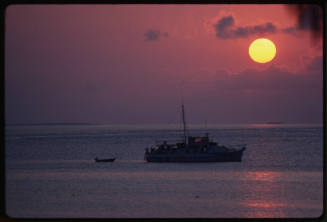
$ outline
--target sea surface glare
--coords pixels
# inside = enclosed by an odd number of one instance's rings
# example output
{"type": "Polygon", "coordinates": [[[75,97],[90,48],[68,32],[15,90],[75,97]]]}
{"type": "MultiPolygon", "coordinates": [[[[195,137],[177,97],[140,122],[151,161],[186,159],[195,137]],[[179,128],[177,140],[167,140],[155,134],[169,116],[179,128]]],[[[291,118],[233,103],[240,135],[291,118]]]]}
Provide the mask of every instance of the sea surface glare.
{"type": "Polygon", "coordinates": [[[144,161],[144,149],[155,144],[155,140],[178,140],[183,138],[179,126],[120,126],[98,125],[81,125],[5,126],[5,167],[6,178],[5,189],[6,212],[10,217],[19,218],[169,218],[212,218],[288,218],[319,217],[323,211],[323,127],[318,125],[264,125],[242,125],[210,126],[190,126],[192,136],[201,136],[208,132],[211,139],[224,145],[247,144],[247,148],[244,152],[242,162],[219,163],[149,163],[144,161]],[[94,157],[103,158],[117,157],[114,163],[95,163],[94,157]]]}

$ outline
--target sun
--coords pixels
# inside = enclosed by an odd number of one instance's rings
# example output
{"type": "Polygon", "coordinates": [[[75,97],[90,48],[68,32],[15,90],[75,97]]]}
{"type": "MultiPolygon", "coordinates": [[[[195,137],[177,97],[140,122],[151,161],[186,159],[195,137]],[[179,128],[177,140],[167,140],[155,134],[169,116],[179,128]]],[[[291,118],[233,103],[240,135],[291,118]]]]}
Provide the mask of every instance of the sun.
{"type": "Polygon", "coordinates": [[[256,62],[261,63],[265,63],[269,62],[275,57],[276,53],[276,49],[275,45],[271,40],[264,38],[259,38],[252,42],[250,46],[249,47],[249,54],[252,59],[256,62]]]}

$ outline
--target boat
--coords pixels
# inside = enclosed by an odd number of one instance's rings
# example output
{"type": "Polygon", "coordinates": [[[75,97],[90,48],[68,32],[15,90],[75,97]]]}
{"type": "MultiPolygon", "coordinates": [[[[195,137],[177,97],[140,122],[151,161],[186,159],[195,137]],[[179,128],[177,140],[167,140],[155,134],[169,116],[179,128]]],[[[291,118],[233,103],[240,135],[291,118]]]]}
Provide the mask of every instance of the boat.
{"type": "Polygon", "coordinates": [[[184,140],[180,142],[173,144],[168,144],[166,140],[154,146],[155,147],[146,148],[144,158],[148,162],[241,162],[242,160],[243,153],[246,148],[246,144],[233,147],[229,147],[222,145],[210,140],[208,132],[203,136],[193,137],[195,136],[188,136],[186,128],[185,115],[183,102],[182,104],[182,114],[184,130],[184,140]]]}
{"type": "Polygon", "coordinates": [[[114,162],[115,160],[115,158],[103,159],[98,159],[97,156],[94,160],[96,161],[94,162],[114,162]]]}

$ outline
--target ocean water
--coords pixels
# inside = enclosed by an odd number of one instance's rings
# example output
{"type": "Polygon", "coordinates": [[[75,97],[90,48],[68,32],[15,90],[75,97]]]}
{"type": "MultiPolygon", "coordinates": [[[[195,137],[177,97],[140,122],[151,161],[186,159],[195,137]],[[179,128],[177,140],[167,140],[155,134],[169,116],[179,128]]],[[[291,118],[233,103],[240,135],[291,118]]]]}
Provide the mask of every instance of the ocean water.
{"type": "Polygon", "coordinates": [[[250,125],[190,126],[192,135],[202,135],[207,131],[211,138],[222,144],[248,144],[244,153],[242,162],[228,163],[148,163],[143,160],[144,149],[154,144],[156,140],[166,140],[171,141],[180,139],[182,134],[179,126],[170,125],[160,126],[120,126],[98,125],[6,126],[5,145],[6,180],[5,187],[6,212],[10,217],[19,218],[305,218],[320,217],[323,211],[323,127],[315,125],[260,125],[250,125]],[[114,163],[94,163],[94,157],[104,158],[117,157],[114,163]]]}

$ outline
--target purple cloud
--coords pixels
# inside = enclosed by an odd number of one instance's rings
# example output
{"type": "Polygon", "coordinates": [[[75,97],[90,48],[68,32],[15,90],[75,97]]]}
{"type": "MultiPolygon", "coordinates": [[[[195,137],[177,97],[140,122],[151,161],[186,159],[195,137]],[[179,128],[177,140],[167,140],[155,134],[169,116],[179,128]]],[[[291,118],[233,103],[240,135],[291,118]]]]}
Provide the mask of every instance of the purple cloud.
{"type": "Polygon", "coordinates": [[[225,16],[220,19],[217,23],[213,25],[215,29],[216,33],[216,37],[222,39],[227,39],[244,38],[255,35],[269,34],[273,34],[279,32],[299,37],[299,30],[308,30],[312,32],[315,39],[321,36],[322,24],[322,18],[321,11],[320,7],[316,6],[297,6],[296,10],[298,14],[298,22],[296,25],[281,29],[278,29],[273,23],[269,22],[263,24],[251,26],[235,26],[235,21],[233,16],[225,16]]]}
{"type": "Polygon", "coordinates": [[[275,25],[270,22],[268,22],[264,24],[252,26],[245,26],[235,27],[234,29],[234,20],[233,16],[225,16],[220,19],[214,26],[214,27],[216,31],[216,35],[218,38],[225,39],[239,38],[243,38],[254,35],[262,34],[273,33],[277,32],[277,29],[275,25]]]}
{"type": "Polygon", "coordinates": [[[323,18],[322,9],[319,5],[299,4],[297,5],[287,5],[286,7],[293,13],[297,16],[297,22],[296,29],[301,30],[309,30],[311,33],[314,40],[320,38],[322,35],[323,23],[323,18]]]}

